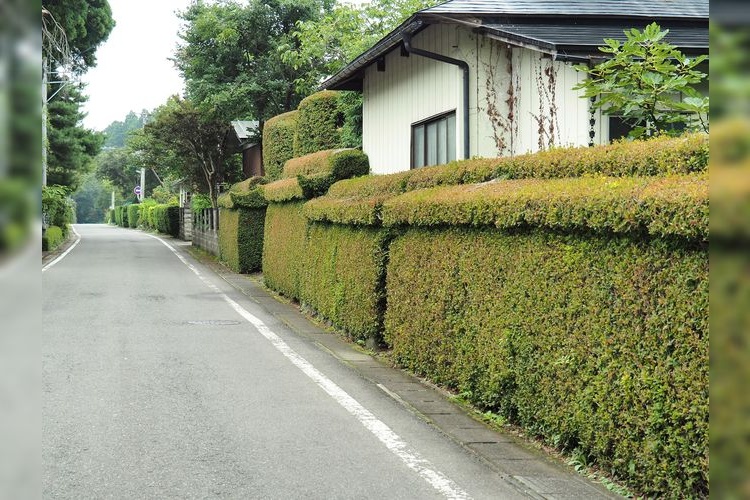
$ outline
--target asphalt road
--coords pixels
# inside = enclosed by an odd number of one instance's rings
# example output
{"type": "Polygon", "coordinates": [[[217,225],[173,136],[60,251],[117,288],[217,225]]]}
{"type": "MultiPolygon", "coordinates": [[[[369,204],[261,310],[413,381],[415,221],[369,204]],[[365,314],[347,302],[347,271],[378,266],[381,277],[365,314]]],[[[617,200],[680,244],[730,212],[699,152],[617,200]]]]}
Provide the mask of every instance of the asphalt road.
{"type": "Polygon", "coordinates": [[[173,251],[161,241],[142,232],[100,225],[77,225],[80,243],[43,273],[43,398],[42,425],[43,497],[48,498],[405,498],[513,498],[526,496],[507,479],[408,410],[305,337],[298,335],[189,256],[182,248],[173,251]]]}

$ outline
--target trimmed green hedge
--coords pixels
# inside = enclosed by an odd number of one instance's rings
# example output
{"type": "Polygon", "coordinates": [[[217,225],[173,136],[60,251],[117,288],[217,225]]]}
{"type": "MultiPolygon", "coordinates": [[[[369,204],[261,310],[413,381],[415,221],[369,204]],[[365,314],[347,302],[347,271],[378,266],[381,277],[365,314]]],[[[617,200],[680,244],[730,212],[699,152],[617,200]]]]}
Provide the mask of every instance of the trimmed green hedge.
{"type": "Polygon", "coordinates": [[[219,208],[233,209],[242,206],[249,208],[259,208],[267,205],[261,186],[267,183],[266,177],[255,176],[244,180],[231,186],[229,190],[218,196],[217,203],[219,208]]]}
{"type": "Polygon", "coordinates": [[[298,119],[296,131],[294,138],[294,158],[324,150],[339,148],[343,147],[342,131],[344,116],[339,106],[339,92],[324,90],[311,95],[301,101],[298,107],[298,119]]]}
{"type": "Polygon", "coordinates": [[[262,264],[263,242],[265,216],[266,208],[243,208],[233,209],[219,208],[220,221],[218,234],[219,242],[220,259],[226,263],[229,267],[237,272],[243,273],[259,271],[262,264]]]}
{"type": "Polygon", "coordinates": [[[154,228],[161,233],[168,234],[174,237],[179,237],[179,207],[175,205],[155,205],[152,209],[153,212],[154,228]]]}
{"type": "Polygon", "coordinates": [[[369,161],[368,156],[356,149],[334,149],[321,151],[290,160],[284,166],[284,178],[263,187],[264,196],[270,202],[282,202],[303,199],[310,199],[325,194],[329,187],[338,180],[369,174],[369,161]]]}
{"type": "Polygon", "coordinates": [[[381,344],[382,323],[385,305],[384,283],[387,254],[387,244],[391,234],[383,229],[322,224],[313,224],[309,227],[300,290],[300,300],[311,307],[356,341],[374,340],[381,344]]]}
{"type": "Polygon", "coordinates": [[[490,225],[504,229],[528,226],[567,231],[586,230],[609,233],[630,233],[664,237],[676,237],[708,241],[708,175],[704,174],[642,178],[582,178],[545,180],[527,179],[466,186],[453,186],[413,191],[388,200],[383,204],[382,219],[385,226],[407,224],[413,226],[459,225],[490,225]]]}
{"type": "Polygon", "coordinates": [[[265,284],[270,288],[279,292],[288,297],[295,299],[300,299],[300,284],[305,258],[307,231],[307,221],[302,214],[302,208],[303,202],[295,201],[286,203],[270,203],[267,209],[265,223],[262,265],[265,284]]]}
{"type": "Polygon", "coordinates": [[[262,135],[262,150],[265,174],[267,179],[272,181],[280,178],[283,167],[286,161],[294,157],[294,144],[297,127],[298,112],[297,110],[278,115],[265,122],[262,135]]]}
{"type": "Polygon", "coordinates": [[[646,141],[620,142],[611,145],[594,147],[560,148],[538,153],[511,157],[462,160],[443,165],[423,168],[387,175],[370,176],[336,182],[328,191],[327,195],[311,202],[305,210],[311,220],[351,224],[377,224],[381,219],[381,209],[385,201],[406,192],[433,187],[472,184],[508,179],[584,177],[601,176],[619,177],[638,176],[662,176],[705,172],[708,168],[708,137],[704,134],[691,134],[677,138],[661,137],[646,141]]]}
{"type": "Polygon", "coordinates": [[[534,231],[505,232],[492,228],[413,228],[392,242],[388,267],[385,339],[392,347],[395,361],[434,381],[454,389],[482,408],[493,410],[554,445],[579,452],[625,481],[634,489],[650,496],[694,497],[708,493],[708,263],[706,247],[678,245],[658,240],[641,243],[625,237],[602,238],[534,231]]]}
{"type": "Polygon", "coordinates": [[[286,178],[268,184],[262,187],[264,198],[270,202],[280,203],[295,200],[303,200],[304,196],[302,191],[296,178],[286,178]]]}
{"type": "Polygon", "coordinates": [[[136,228],[139,224],[140,213],[140,209],[141,205],[139,204],[133,204],[128,206],[127,207],[127,212],[128,226],[131,228],[136,228]]]}
{"type": "Polygon", "coordinates": [[[115,219],[116,224],[123,227],[134,227],[139,226],[145,229],[150,229],[154,230],[177,237],[179,234],[179,206],[172,204],[155,204],[153,201],[145,200],[143,203],[124,206],[119,206],[114,209],[115,219]]]}
{"type": "Polygon", "coordinates": [[[272,203],[267,207],[263,251],[263,272],[266,285],[284,295],[307,305],[357,341],[375,340],[380,343],[384,308],[384,286],[387,243],[391,235],[388,230],[373,228],[362,228],[320,224],[309,225],[302,213],[302,201],[286,203],[272,203]]]}
{"type": "Polygon", "coordinates": [[[49,226],[46,230],[42,238],[42,251],[49,251],[53,250],[62,243],[66,239],[61,228],[57,226],[49,226]]]}
{"type": "Polygon", "coordinates": [[[685,174],[705,171],[708,167],[708,136],[704,134],[691,134],[675,138],[665,136],[643,141],[626,141],[595,147],[569,147],[510,157],[462,160],[442,166],[427,167],[413,170],[406,187],[407,191],[434,186],[478,183],[494,179],[551,178],[578,177],[592,175],[600,175],[616,177],[685,174]]]}
{"type": "Polygon", "coordinates": [[[116,208],[120,209],[119,210],[118,217],[118,225],[122,227],[129,227],[128,210],[127,206],[121,206],[116,208]]]}

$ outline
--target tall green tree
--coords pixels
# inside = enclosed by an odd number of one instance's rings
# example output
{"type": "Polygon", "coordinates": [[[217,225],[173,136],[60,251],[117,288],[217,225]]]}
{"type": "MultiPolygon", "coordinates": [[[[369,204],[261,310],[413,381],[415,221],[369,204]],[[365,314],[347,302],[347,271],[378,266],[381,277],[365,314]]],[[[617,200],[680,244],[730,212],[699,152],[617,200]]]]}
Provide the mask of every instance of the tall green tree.
{"type": "MultiPolygon", "coordinates": [[[[375,0],[358,5],[347,3],[337,4],[319,18],[298,21],[295,30],[278,49],[283,61],[302,72],[295,82],[295,87],[299,93],[306,95],[315,91],[322,80],[334,74],[417,11],[439,3],[435,0],[375,0]]],[[[362,123],[362,94],[355,92],[343,92],[340,107],[344,114],[343,138],[348,147],[361,147],[362,123]]]]}
{"type": "Polygon", "coordinates": [[[110,205],[112,188],[108,181],[100,179],[95,172],[91,172],[83,178],[79,187],[72,197],[75,201],[76,213],[76,219],[78,223],[102,223],[105,219],[105,214],[110,205]]]}
{"type": "Polygon", "coordinates": [[[115,149],[102,151],[96,158],[94,162],[96,166],[95,174],[99,179],[108,181],[119,193],[125,197],[129,197],[139,175],[138,168],[138,159],[129,148],[117,148],[115,149]]]}
{"type": "Polygon", "coordinates": [[[241,172],[239,159],[232,148],[230,123],[198,108],[189,100],[173,96],[163,105],[156,109],[151,119],[145,126],[142,133],[134,137],[134,142],[130,145],[143,162],[149,163],[159,158],[167,158],[167,162],[153,163],[163,175],[193,180],[199,187],[201,191],[209,195],[213,206],[217,207],[218,185],[222,183],[231,183],[240,180],[241,172]]]}
{"type": "MultiPolygon", "coordinates": [[[[96,48],[107,39],[115,25],[110,6],[107,0],[45,0],[42,4],[43,9],[47,10],[64,31],[70,50],[72,69],[78,73],[83,73],[89,68],[96,65],[96,48]]],[[[59,54],[48,54],[45,46],[42,56],[55,61],[59,54]]]]}
{"type": "Polygon", "coordinates": [[[187,98],[205,113],[209,113],[228,122],[234,119],[255,119],[263,121],[280,113],[294,109],[304,96],[292,83],[313,69],[311,63],[291,65],[283,60],[277,47],[284,45],[297,45],[291,34],[298,23],[319,18],[322,11],[330,7],[329,0],[250,0],[246,2],[227,0],[211,3],[198,0],[179,15],[186,24],[180,35],[182,41],[177,49],[174,60],[185,81],[187,98]]]}
{"type": "Polygon", "coordinates": [[[109,124],[103,131],[105,137],[105,141],[103,147],[106,149],[125,147],[129,134],[137,130],[142,129],[149,117],[150,113],[144,109],[138,114],[131,110],[122,121],[116,120],[109,124]]]}
{"type": "Polygon", "coordinates": [[[347,2],[338,4],[319,18],[298,21],[292,35],[279,48],[283,60],[297,69],[308,68],[296,82],[298,89],[306,94],[315,90],[321,80],[334,74],[357,56],[366,50],[417,11],[438,4],[440,0],[374,0],[357,6],[347,2]]]}
{"type": "Polygon", "coordinates": [[[56,44],[43,43],[43,62],[51,77],[47,89],[48,121],[47,142],[44,146],[48,148],[47,171],[47,183],[64,185],[75,191],[81,177],[86,174],[91,165],[91,159],[98,153],[103,141],[103,136],[83,127],[81,107],[86,99],[81,90],[71,81],[96,64],[96,49],[107,39],[115,24],[108,0],[44,0],[42,9],[44,37],[60,37],[66,41],[70,53],[64,54],[52,47],[56,44]]]}
{"type": "Polygon", "coordinates": [[[48,185],[60,185],[69,187],[71,191],[76,189],[81,177],[87,173],[92,167],[92,160],[98,153],[105,137],[100,133],[92,131],[83,127],[81,122],[84,116],[80,109],[86,98],[76,86],[70,85],[60,91],[54,99],[49,102],[48,109],[49,122],[48,135],[49,150],[47,179],[48,185]]]}

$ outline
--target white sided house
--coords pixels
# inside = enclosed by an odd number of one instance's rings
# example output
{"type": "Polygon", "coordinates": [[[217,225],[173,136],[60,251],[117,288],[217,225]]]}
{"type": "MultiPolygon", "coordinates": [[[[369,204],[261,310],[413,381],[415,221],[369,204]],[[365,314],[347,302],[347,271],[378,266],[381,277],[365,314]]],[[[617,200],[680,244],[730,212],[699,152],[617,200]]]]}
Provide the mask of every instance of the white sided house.
{"type": "Polygon", "coordinates": [[[606,38],[625,40],[624,29],[642,28],[654,21],[670,31],[666,39],[687,55],[708,54],[708,0],[453,0],[418,12],[324,83],[322,88],[363,92],[363,150],[368,154],[373,173],[385,174],[472,157],[494,157],[534,152],[554,146],[602,144],[625,134],[618,119],[591,110],[591,103],[572,88],[586,76],[572,67],[577,64],[596,64],[604,56],[598,49],[606,38]]]}

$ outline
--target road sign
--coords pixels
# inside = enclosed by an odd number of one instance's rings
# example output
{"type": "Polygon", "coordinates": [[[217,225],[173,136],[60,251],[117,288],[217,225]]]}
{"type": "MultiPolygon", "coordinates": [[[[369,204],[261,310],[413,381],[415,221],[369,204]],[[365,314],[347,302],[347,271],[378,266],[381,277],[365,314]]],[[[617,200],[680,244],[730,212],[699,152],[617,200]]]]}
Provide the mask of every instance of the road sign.
{"type": "Polygon", "coordinates": [[[133,190],[133,191],[136,196],[140,196],[141,194],[141,187],[140,185],[136,185],[133,190]]]}

